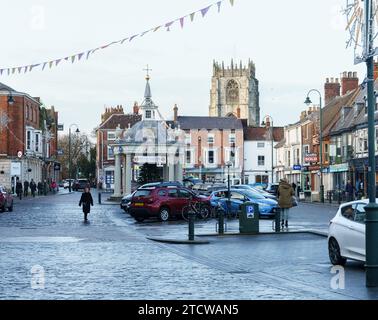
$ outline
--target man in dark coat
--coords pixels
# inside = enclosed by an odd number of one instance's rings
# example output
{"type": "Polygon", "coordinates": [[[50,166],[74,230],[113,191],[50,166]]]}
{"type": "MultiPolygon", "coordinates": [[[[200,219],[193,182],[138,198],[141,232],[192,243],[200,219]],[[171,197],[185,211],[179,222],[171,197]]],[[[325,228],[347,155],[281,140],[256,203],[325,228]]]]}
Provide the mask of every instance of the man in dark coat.
{"type": "Polygon", "coordinates": [[[16,188],[16,193],[20,200],[22,199],[23,188],[22,184],[18,178],[17,177],[16,188]]]}
{"type": "Polygon", "coordinates": [[[35,197],[35,193],[37,188],[36,184],[33,179],[31,179],[30,184],[31,195],[34,197],[35,197]]]}
{"type": "Polygon", "coordinates": [[[84,191],[81,196],[80,203],[79,201],[79,206],[83,205],[82,206],[82,207],[84,215],[84,221],[85,221],[89,220],[87,218],[88,213],[90,213],[90,207],[93,206],[93,200],[92,196],[88,187],[87,186],[84,190],[84,191]]]}
{"type": "Polygon", "coordinates": [[[288,220],[289,210],[293,205],[293,196],[295,195],[294,191],[292,187],[287,181],[286,179],[281,179],[279,184],[278,191],[278,203],[281,210],[281,227],[283,228],[284,226],[288,227],[288,220]]]}
{"type": "Polygon", "coordinates": [[[42,193],[43,187],[42,182],[39,181],[37,185],[38,193],[38,195],[42,195],[42,193]]]}
{"type": "Polygon", "coordinates": [[[27,197],[28,195],[29,183],[26,179],[24,182],[24,197],[27,197]]]}
{"type": "Polygon", "coordinates": [[[347,198],[349,202],[354,200],[354,191],[355,189],[350,180],[348,180],[348,181],[345,188],[346,193],[347,197],[347,198]]]}

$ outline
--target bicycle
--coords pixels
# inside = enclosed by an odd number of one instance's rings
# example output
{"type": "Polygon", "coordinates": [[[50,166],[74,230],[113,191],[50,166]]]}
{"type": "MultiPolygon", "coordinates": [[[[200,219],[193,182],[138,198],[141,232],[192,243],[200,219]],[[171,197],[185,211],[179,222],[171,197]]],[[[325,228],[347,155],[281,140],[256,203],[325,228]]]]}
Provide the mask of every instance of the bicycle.
{"type": "Polygon", "coordinates": [[[204,203],[200,202],[189,201],[188,205],[183,207],[182,212],[182,216],[185,221],[189,221],[189,212],[191,211],[195,214],[195,218],[205,220],[209,217],[211,213],[211,209],[210,206],[204,203]]]}

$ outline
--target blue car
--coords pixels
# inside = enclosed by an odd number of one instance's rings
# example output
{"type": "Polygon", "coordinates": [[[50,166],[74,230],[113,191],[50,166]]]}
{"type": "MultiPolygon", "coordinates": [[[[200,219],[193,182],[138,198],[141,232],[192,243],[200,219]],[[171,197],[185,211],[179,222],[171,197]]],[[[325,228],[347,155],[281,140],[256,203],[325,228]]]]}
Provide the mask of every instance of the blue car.
{"type": "MultiPolygon", "coordinates": [[[[231,215],[236,216],[242,204],[246,202],[250,202],[255,203],[259,205],[260,215],[262,217],[274,217],[278,209],[278,202],[274,200],[265,198],[264,196],[257,192],[251,190],[243,189],[230,189],[231,211],[231,215]]],[[[221,190],[215,191],[210,195],[210,202],[212,207],[216,208],[220,204],[225,211],[227,211],[227,206],[228,192],[226,188],[221,190]]]]}

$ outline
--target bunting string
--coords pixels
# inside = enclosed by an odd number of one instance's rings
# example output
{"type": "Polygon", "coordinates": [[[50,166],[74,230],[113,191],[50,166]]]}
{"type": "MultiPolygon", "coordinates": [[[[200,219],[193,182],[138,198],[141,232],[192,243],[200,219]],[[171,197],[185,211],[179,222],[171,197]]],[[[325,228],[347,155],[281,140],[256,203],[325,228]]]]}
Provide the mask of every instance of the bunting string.
{"type": "Polygon", "coordinates": [[[6,67],[0,68],[0,76],[7,75],[9,76],[18,73],[18,74],[31,72],[39,68],[43,71],[47,69],[51,69],[58,66],[63,60],[69,62],[72,64],[84,60],[83,57],[87,60],[97,51],[106,49],[117,44],[122,44],[128,43],[138,38],[140,38],[151,32],[155,32],[162,30],[170,31],[177,23],[182,30],[185,25],[185,20],[189,18],[191,22],[194,22],[196,14],[201,14],[202,18],[206,18],[205,17],[212,7],[216,7],[218,13],[220,13],[223,2],[229,2],[230,6],[234,6],[235,0],[220,0],[203,8],[176,19],[172,19],[167,22],[134,35],[125,37],[120,40],[110,42],[101,46],[94,48],[85,50],[81,52],[69,55],[65,57],[46,61],[29,65],[10,67],[6,67]]]}

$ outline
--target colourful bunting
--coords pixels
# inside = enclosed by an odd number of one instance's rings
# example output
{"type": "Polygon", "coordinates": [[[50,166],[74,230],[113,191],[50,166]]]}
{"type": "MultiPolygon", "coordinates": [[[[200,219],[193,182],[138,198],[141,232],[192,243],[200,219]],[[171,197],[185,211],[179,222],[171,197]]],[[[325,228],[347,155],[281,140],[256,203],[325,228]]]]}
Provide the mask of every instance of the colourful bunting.
{"type": "MultiPolygon", "coordinates": [[[[49,61],[31,65],[8,68],[4,68],[0,69],[0,76],[6,73],[9,75],[12,73],[13,75],[17,70],[20,74],[24,68],[24,73],[31,71],[38,66],[42,66],[42,72],[46,67],[48,65],[50,69],[54,66],[52,65],[58,66],[61,61],[63,60],[67,61],[71,60],[71,63],[75,63],[75,61],[80,61],[85,54],[88,61],[90,55],[101,49],[105,49],[113,45],[118,43],[123,44],[127,41],[130,42],[139,36],[142,37],[146,34],[151,31],[156,32],[164,26],[168,32],[176,21],[179,21],[182,30],[184,28],[185,18],[189,16],[192,23],[194,20],[196,12],[201,12],[202,17],[204,18],[212,6],[217,5],[218,13],[220,12],[222,3],[228,0],[218,0],[218,1],[206,7],[179,18],[153,28],[147,30],[141,33],[135,34],[133,36],[124,38],[120,40],[112,42],[102,46],[71,55],[66,56],[65,58],[61,58],[49,61]]],[[[232,7],[234,4],[234,0],[229,0],[232,7]]]]}

